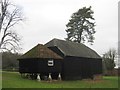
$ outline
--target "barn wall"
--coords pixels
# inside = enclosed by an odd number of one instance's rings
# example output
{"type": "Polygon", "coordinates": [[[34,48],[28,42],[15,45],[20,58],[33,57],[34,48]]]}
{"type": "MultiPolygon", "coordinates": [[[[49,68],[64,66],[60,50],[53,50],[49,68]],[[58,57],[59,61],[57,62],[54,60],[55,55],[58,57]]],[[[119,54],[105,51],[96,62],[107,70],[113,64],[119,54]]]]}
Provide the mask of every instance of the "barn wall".
{"type": "Polygon", "coordinates": [[[48,60],[50,59],[22,59],[24,60],[19,60],[19,72],[22,73],[44,73],[57,72],[61,72],[61,60],[54,60],[54,66],[48,66],[48,60]]]}
{"type": "Polygon", "coordinates": [[[66,80],[72,80],[81,79],[81,72],[82,74],[81,69],[81,60],[80,62],[79,58],[73,57],[66,57],[64,58],[63,67],[62,74],[62,78],[66,80]]]}
{"type": "Polygon", "coordinates": [[[102,74],[102,60],[100,59],[87,58],[83,58],[81,59],[82,61],[82,77],[85,78],[90,77],[97,74],[102,74]]]}
{"type": "Polygon", "coordinates": [[[87,58],[73,57],[68,56],[64,58],[63,68],[62,75],[63,79],[70,80],[75,80],[83,78],[90,78],[95,74],[101,74],[102,72],[102,60],[100,59],[93,59],[87,58]]]}
{"type": "Polygon", "coordinates": [[[27,59],[19,60],[19,72],[22,73],[61,73],[62,75],[62,79],[65,80],[77,80],[83,78],[89,78],[94,75],[98,74],[102,74],[102,60],[100,59],[92,59],[88,58],[72,57],[68,56],[63,59],[65,60],[54,60],[54,66],[51,67],[47,65],[47,63],[49,59],[27,59]]]}
{"type": "Polygon", "coordinates": [[[102,74],[103,73],[102,70],[102,59],[93,59],[91,62],[92,70],[93,74],[102,74]]]}

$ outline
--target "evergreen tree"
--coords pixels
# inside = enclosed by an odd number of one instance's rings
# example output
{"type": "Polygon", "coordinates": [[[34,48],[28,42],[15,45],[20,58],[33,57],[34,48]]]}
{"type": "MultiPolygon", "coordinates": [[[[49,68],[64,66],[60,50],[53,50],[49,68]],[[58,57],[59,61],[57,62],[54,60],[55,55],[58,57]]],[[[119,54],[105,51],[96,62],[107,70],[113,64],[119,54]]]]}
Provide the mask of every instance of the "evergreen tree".
{"type": "Polygon", "coordinates": [[[94,38],[93,34],[95,34],[95,28],[94,30],[95,24],[93,16],[93,12],[94,13],[91,9],[91,5],[89,8],[84,7],[81,9],[80,9],[76,12],[72,14],[71,18],[66,26],[67,28],[66,33],[67,31],[67,36],[66,40],[74,41],[75,42],[79,43],[83,42],[83,44],[86,40],[92,44],[95,38],[94,38]]]}

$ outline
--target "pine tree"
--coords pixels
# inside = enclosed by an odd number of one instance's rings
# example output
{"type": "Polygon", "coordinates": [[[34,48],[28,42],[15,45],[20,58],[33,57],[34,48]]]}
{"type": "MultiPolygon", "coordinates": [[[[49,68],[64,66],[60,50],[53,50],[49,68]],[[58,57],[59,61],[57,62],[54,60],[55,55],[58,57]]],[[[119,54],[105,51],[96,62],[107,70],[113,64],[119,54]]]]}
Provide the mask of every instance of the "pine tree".
{"type": "Polygon", "coordinates": [[[83,42],[83,44],[86,40],[92,44],[95,38],[94,38],[93,34],[95,34],[95,28],[94,30],[95,24],[94,20],[95,20],[93,17],[93,13],[95,13],[91,10],[91,6],[88,8],[84,7],[81,9],[80,9],[76,12],[72,14],[71,18],[66,26],[67,28],[66,33],[67,31],[67,36],[66,40],[68,40],[73,41],[79,43],[83,42]]]}

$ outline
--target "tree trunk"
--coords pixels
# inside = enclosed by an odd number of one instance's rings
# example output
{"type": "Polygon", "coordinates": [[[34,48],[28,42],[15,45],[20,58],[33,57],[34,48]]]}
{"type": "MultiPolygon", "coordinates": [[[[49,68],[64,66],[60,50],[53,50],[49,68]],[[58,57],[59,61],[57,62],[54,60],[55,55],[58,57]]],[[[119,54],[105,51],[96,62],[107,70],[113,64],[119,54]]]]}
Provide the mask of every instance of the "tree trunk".
{"type": "Polygon", "coordinates": [[[79,32],[78,37],[78,38],[77,42],[80,43],[81,43],[81,38],[82,32],[79,32]]]}

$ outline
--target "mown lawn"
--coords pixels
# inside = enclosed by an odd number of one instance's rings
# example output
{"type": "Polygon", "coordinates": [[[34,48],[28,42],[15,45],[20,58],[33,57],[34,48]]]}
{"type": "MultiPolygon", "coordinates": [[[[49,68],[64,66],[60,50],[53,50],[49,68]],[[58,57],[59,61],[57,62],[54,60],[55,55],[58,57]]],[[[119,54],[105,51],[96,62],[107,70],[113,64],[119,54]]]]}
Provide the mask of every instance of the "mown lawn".
{"type": "Polygon", "coordinates": [[[103,77],[103,80],[95,80],[97,81],[91,80],[85,80],[69,81],[57,81],[49,82],[43,81],[39,82],[35,80],[30,80],[22,78],[21,77],[19,73],[17,72],[2,72],[2,88],[118,88],[118,77],[103,77]]]}
{"type": "Polygon", "coordinates": [[[2,71],[0,69],[0,90],[2,87],[2,71]]]}

